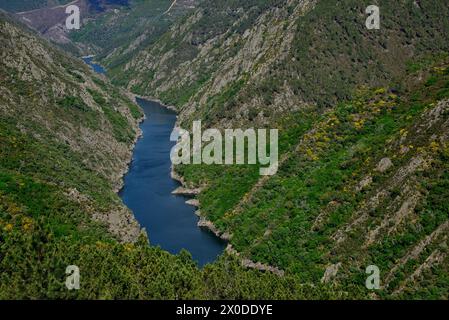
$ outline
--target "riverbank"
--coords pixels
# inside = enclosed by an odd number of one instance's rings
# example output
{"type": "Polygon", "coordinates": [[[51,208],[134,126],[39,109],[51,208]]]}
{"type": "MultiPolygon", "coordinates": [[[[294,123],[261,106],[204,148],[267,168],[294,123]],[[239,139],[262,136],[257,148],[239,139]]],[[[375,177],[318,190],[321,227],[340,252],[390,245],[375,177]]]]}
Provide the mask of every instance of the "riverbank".
{"type": "MultiPolygon", "coordinates": [[[[240,253],[235,250],[229,242],[233,236],[226,232],[222,232],[209,220],[205,217],[201,215],[200,206],[200,202],[196,197],[202,192],[202,188],[189,188],[184,178],[176,172],[174,166],[171,164],[170,171],[170,176],[173,181],[177,181],[180,185],[179,187],[175,188],[171,191],[171,195],[188,197],[190,199],[184,200],[185,205],[190,206],[195,208],[194,214],[199,218],[196,224],[197,227],[201,229],[205,229],[216,237],[227,244],[225,251],[229,254],[235,255],[240,259],[242,266],[262,271],[271,272],[280,276],[284,275],[283,271],[271,266],[265,265],[259,262],[254,262],[249,259],[242,257],[240,253]]],[[[135,151],[139,139],[143,137],[143,133],[140,127],[147,117],[145,112],[139,104],[138,99],[155,103],[162,107],[175,113],[177,118],[177,108],[173,106],[169,106],[164,104],[158,99],[151,97],[139,95],[133,93],[127,90],[120,90],[134,103],[138,105],[143,112],[143,116],[139,119],[138,130],[130,151],[130,158],[125,169],[122,174],[121,184],[116,192],[120,194],[123,190],[125,183],[124,178],[129,174],[131,169],[133,156],[132,155],[135,151]]],[[[134,213],[133,217],[138,220],[134,213]]],[[[174,123],[175,128],[178,123],[174,123]]]]}
{"type": "MultiPolygon", "coordinates": [[[[261,271],[274,273],[279,276],[284,276],[284,271],[272,266],[257,262],[251,260],[242,256],[241,253],[234,249],[232,245],[229,243],[232,237],[230,233],[221,231],[215,226],[213,222],[209,220],[204,216],[201,215],[200,206],[200,201],[196,198],[202,192],[202,188],[189,188],[187,183],[184,178],[176,172],[175,167],[171,164],[170,173],[170,178],[177,182],[181,185],[172,191],[172,195],[189,197],[189,199],[185,201],[185,204],[196,208],[195,214],[199,219],[197,223],[197,227],[205,229],[212,233],[216,237],[227,243],[225,251],[228,254],[238,257],[244,267],[261,271]]],[[[128,95],[133,99],[139,98],[140,99],[149,100],[157,103],[169,110],[176,112],[176,108],[164,105],[158,100],[150,100],[152,98],[136,95],[128,91],[128,95]]]]}
{"type": "MultiPolygon", "coordinates": [[[[146,116],[143,112],[142,114],[143,114],[139,119],[138,118],[136,123],[137,123],[136,127],[134,127],[134,129],[136,133],[134,137],[133,141],[130,146],[128,160],[126,161],[126,165],[124,169],[120,172],[120,178],[118,182],[114,188],[114,192],[118,195],[123,188],[124,184],[124,177],[128,174],[130,167],[132,163],[133,153],[137,143],[139,139],[143,137],[143,133],[140,127],[140,125],[146,120],[146,116]]],[[[134,103],[140,108],[137,103],[133,102],[134,103]]]]}
{"type": "MultiPolygon", "coordinates": [[[[107,225],[110,232],[118,238],[121,242],[128,243],[136,242],[143,230],[140,224],[132,212],[124,204],[120,204],[115,207],[105,212],[93,212],[91,217],[95,220],[107,225]]],[[[134,150],[137,143],[142,136],[141,124],[146,118],[143,112],[141,117],[137,119],[133,117],[127,109],[128,108],[125,104],[120,111],[127,119],[129,124],[135,133],[132,141],[126,144],[126,150],[121,143],[120,148],[123,148],[122,156],[118,157],[121,160],[111,173],[110,179],[112,191],[118,195],[124,184],[124,179],[128,172],[132,162],[134,150]]],[[[93,72],[102,77],[107,78],[104,73],[106,71],[99,65],[94,63],[91,58],[84,57],[82,60],[91,68],[93,72]]],[[[75,189],[68,191],[68,196],[75,201],[89,208],[89,205],[84,197],[75,189]]],[[[123,96],[127,96],[125,92],[119,88],[120,92],[123,96]]],[[[136,104],[135,99],[129,99],[129,102],[136,104]]]]}
{"type": "Polygon", "coordinates": [[[132,99],[136,100],[136,98],[137,98],[154,102],[158,103],[158,104],[167,109],[173,111],[178,114],[178,109],[174,106],[167,105],[165,104],[159,99],[152,97],[135,94],[128,90],[126,90],[127,95],[132,99]]]}
{"type": "MultiPolygon", "coordinates": [[[[255,262],[250,259],[243,257],[241,253],[234,249],[230,242],[232,238],[232,234],[220,231],[212,221],[208,220],[205,216],[201,215],[200,206],[200,201],[195,198],[186,201],[186,204],[196,207],[197,209],[195,213],[199,218],[197,225],[201,228],[204,228],[213,233],[214,235],[227,243],[226,253],[238,257],[242,266],[248,268],[266,272],[270,272],[279,276],[284,276],[285,272],[279,268],[258,262],[255,262]]],[[[202,192],[202,188],[188,188],[187,184],[184,178],[176,172],[174,167],[172,164],[171,171],[171,178],[179,182],[182,185],[175,190],[174,189],[173,194],[180,194],[192,197],[196,197],[202,192]]]]}
{"type": "MultiPolygon", "coordinates": [[[[181,177],[174,175],[171,180],[163,171],[171,172],[170,152],[172,143],[169,138],[176,125],[178,119],[176,108],[162,103],[157,99],[134,94],[128,90],[121,88],[120,93],[124,95],[142,111],[142,116],[138,119],[132,119],[132,125],[136,133],[127,153],[126,161],[119,171],[118,176],[114,177],[114,190],[122,199],[127,208],[109,213],[99,218],[111,226],[111,230],[116,234],[121,230],[126,235],[121,238],[128,242],[134,242],[141,232],[148,231],[148,238],[153,245],[159,245],[164,249],[174,254],[178,254],[181,249],[187,249],[201,265],[212,262],[224,251],[226,244],[222,243],[219,237],[215,237],[208,231],[198,228],[196,212],[191,206],[200,205],[193,199],[186,200],[186,196],[198,195],[201,190],[193,190],[177,188],[177,180],[186,185],[181,177]],[[151,179],[143,178],[150,175],[151,179]]],[[[101,66],[94,63],[92,57],[84,57],[83,61],[87,64],[98,74],[105,77],[106,70],[101,66]]]]}
{"type": "Polygon", "coordinates": [[[170,137],[177,120],[177,114],[171,110],[154,101],[150,101],[128,93],[130,97],[134,98],[146,114],[147,118],[141,126],[143,137],[137,141],[132,160],[128,173],[125,177],[125,184],[119,194],[124,204],[131,209],[141,226],[147,230],[151,245],[158,246],[173,254],[177,254],[183,249],[189,251],[200,266],[213,262],[222,254],[227,244],[208,231],[197,226],[198,218],[195,214],[196,209],[188,201],[186,194],[198,194],[200,190],[185,192],[174,195],[173,191],[180,187],[178,182],[170,176],[171,166],[170,151],[176,142],[170,141],[170,137]]]}

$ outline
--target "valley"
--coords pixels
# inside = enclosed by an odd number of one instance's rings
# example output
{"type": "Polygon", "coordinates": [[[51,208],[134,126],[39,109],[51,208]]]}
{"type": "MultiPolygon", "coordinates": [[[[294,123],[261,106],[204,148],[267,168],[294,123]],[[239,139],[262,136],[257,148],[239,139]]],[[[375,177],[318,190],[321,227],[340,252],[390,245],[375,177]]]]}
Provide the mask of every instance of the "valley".
{"type": "MultiPolygon", "coordinates": [[[[1,70],[0,139],[0,298],[133,299],[449,299],[449,208],[447,203],[449,182],[449,8],[445,1],[377,1],[382,15],[380,30],[367,30],[365,8],[359,1],[293,0],[193,0],[161,1],[132,0],[85,5],[86,18],[80,31],[64,32],[63,42],[49,35],[48,24],[60,25],[58,13],[39,21],[63,2],[54,1],[50,7],[36,1],[18,15],[34,21],[25,25],[12,13],[0,13],[1,70]],[[169,136],[173,126],[190,129],[195,121],[203,129],[277,129],[279,133],[279,160],[276,175],[260,176],[261,164],[178,164],[170,173],[169,136]],[[67,291],[64,286],[65,266],[74,264],[83,270],[81,291],[67,291]],[[183,190],[190,190],[197,210],[184,204],[187,199],[169,194],[179,185],[170,179],[170,174],[182,181],[183,190]],[[380,269],[379,288],[370,290],[365,283],[370,265],[380,269]],[[97,75],[77,57],[91,55],[104,70],[96,67],[97,75]],[[177,115],[155,103],[134,97],[150,97],[176,109],[177,115]],[[200,225],[208,228],[227,244],[197,226],[198,216],[200,225]]],[[[25,6],[9,7],[2,3],[1,8],[20,13],[25,6]]]]}
{"type": "Polygon", "coordinates": [[[170,173],[171,168],[170,157],[170,151],[174,144],[170,139],[170,135],[175,126],[176,114],[155,102],[138,99],[137,101],[146,114],[146,119],[141,125],[142,137],[136,145],[129,173],[124,178],[124,187],[119,193],[125,205],[132,210],[140,225],[147,230],[150,243],[174,254],[178,254],[182,250],[187,250],[195,261],[201,266],[214,262],[223,251],[226,244],[210,232],[197,226],[198,218],[195,214],[196,208],[185,203],[190,199],[182,195],[176,196],[171,193],[179,187],[179,183],[171,178],[170,173]]]}

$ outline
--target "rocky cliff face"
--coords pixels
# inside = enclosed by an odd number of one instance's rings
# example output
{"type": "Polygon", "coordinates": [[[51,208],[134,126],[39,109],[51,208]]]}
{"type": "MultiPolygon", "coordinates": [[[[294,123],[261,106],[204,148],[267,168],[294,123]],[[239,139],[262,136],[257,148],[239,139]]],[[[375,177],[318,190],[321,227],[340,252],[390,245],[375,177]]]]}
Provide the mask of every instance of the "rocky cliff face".
{"type": "MultiPolygon", "coordinates": [[[[3,127],[20,136],[25,136],[39,144],[53,146],[56,150],[45,155],[46,159],[34,159],[37,163],[27,163],[26,159],[20,160],[30,173],[44,180],[58,185],[77,201],[82,198],[95,218],[110,224],[110,230],[128,241],[135,239],[139,232],[139,228],[132,216],[111,192],[120,188],[123,175],[131,158],[133,145],[139,133],[138,123],[142,115],[137,107],[120,91],[112,87],[103,79],[95,75],[80,61],[75,60],[10,20],[2,16],[0,27],[1,57],[0,67],[2,75],[0,90],[1,94],[0,111],[3,127]],[[78,171],[98,177],[98,182],[104,185],[98,190],[94,190],[88,182],[78,181],[76,176],[78,171]],[[115,201],[101,211],[92,199],[95,193],[107,195],[115,201]],[[120,223],[122,219],[129,220],[129,224],[120,223]],[[69,162],[70,170],[62,162],[69,162]]],[[[7,163],[8,170],[21,170],[7,163]]]]}
{"type": "Polygon", "coordinates": [[[430,50],[446,50],[448,41],[446,34],[447,24],[442,18],[448,10],[443,1],[421,3],[406,1],[400,5],[384,1],[379,4],[382,9],[382,28],[378,30],[367,30],[365,26],[365,8],[357,1],[345,1],[335,4],[328,1],[284,1],[207,1],[200,4],[196,12],[174,26],[152,45],[116,65],[111,65],[117,82],[140,94],[159,98],[167,103],[176,105],[181,111],[181,119],[202,119],[210,122],[259,123],[268,123],[274,116],[295,110],[306,104],[311,104],[323,109],[342,99],[350,97],[355,87],[362,84],[374,86],[384,85],[404,74],[407,61],[430,50]]]}
{"type": "Polygon", "coordinates": [[[270,266],[272,270],[295,274],[306,282],[339,284],[351,291],[365,292],[364,281],[366,267],[373,265],[381,270],[381,288],[371,295],[377,298],[406,297],[447,298],[448,249],[447,225],[449,209],[444,199],[448,196],[448,136],[449,63],[447,57],[416,65],[419,71],[410,71],[402,83],[413,83],[408,89],[399,91],[394,88],[361,88],[354,98],[329,109],[322,115],[311,109],[295,111],[272,126],[280,128],[281,154],[278,173],[271,177],[257,177],[257,168],[237,166],[181,166],[176,168],[184,177],[185,184],[192,188],[201,187],[199,198],[202,225],[208,227],[218,235],[229,240],[234,252],[245,261],[252,261],[250,267],[270,266]]]}

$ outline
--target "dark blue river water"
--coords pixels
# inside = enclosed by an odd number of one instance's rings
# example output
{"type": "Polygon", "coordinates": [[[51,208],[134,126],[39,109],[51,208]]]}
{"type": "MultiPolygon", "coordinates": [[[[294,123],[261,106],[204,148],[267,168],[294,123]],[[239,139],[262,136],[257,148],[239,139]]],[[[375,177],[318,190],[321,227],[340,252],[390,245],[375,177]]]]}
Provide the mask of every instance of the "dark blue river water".
{"type": "Polygon", "coordinates": [[[100,74],[106,74],[106,70],[100,65],[93,62],[93,57],[85,57],[81,59],[87,64],[96,72],[100,74]]]}
{"type": "MultiPolygon", "coordinates": [[[[174,254],[178,253],[182,249],[189,251],[200,266],[213,261],[222,253],[225,247],[225,243],[207,230],[202,229],[197,226],[198,218],[195,214],[195,208],[184,203],[188,198],[181,196],[175,196],[170,193],[180,186],[178,182],[171,179],[170,173],[171,167],[170,152],[175,143],[170,141],[170,136],[176,121],[176,114],[155,102],[141,99],[137,99],[137,103],[141,106],[145,113],[147,118],[141,125],[143,136],[136,144],[130,169],[124,180],[124,187],[119,194],[123,201],[133,212],[140,225],[147,230],[151,245],[155,245],[174,254]]],[[[91,59],[82,59],[97,72],[105,74],[105,70],[100,66],[93,63],[91,59]]]]}
{"type": "Polygon", "coordinates": [[[170,136],[176,121],[176,114],[155,102],[137,99],[138,104],[143,108],[147,118],[141,125],[143,136],[136,145],[130,170],[124,179],[125,184],[123,189],[120,193],[124,203],[130,208],[141,225],[147,229],[151,245],[158,245],[162,248],[172,253],[178,253],[182,249],[188,250],[194,259],[201,265],[214,261],[223,251],[225,243],[210,232],[197,226],[198,218],[195,214],[195,208],[185,204],[186,197],[171,195],[172,191],[179,187],[179,183],[170,178],[171,165],[170,152],[175,143],[170,141],[170,136]]]}

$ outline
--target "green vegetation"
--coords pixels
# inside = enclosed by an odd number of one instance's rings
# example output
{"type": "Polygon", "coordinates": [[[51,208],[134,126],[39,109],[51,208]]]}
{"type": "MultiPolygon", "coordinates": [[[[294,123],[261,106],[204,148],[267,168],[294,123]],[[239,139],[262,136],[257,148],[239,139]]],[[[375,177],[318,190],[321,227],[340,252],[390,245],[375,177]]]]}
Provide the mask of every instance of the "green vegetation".
{"type": "Polygon", "coordinates": [[[75,108],[81,111],[88,111],[89,108],[87,106],[80,98],[72,96],[68,96],[59,101],[59,105],[65,108],[75,108]]]}
{"type": "MultiPolygon", "coordinates": [[[[109,122],[112,126],[113,130],[113,134],[116,140],[120,142],[130,143],[133,141],[136,134],[135,131],[130,128],[127,120],[119,111],[114,109],[108,102],[98,91],[92,90],[88,90],[88,91],[94,100],[102,109],[109,122]]],[[[128,107],[134,119],[138,120],[142,117],[142,113],[139,110],[137,106],[131,103],[127,103],[127,107],[128,107]]]]}
{"type": "Polygon", "coordinates": [[[435,198],[442,199],[447,196],[442,188],[429,188],[436,180],[444,184],[446,139],[444,134],[447,111],[436,111],[441,101],[448,98],[447,60],[449,25],[447,20],[448,8],[443,1],[419,3],[407,1],[400,5],[385,0],[378,3],[382,10],[382,29],[374,32],[366,29],[363,3],[351,0],[341,2],[323,1],[304,11],[280,1],[203,1],[195,13],[179,22],[153,44],[112,69],[115,83],[122,85],[134,84],[131,89],[140,94],[154,96],[180,109],[182,126],[188,127],[192,120],[202,119],[205,126],[267,126],[281,129],[282,165],[277,175],[261,181],[255,166],[180,166],[176,168],[190,187],[203,187],[199,197],[202,215],[213,223],[225,237],[231,236],[231,245],[247,258],[277,267],[297,276],[303,283],[319,283],[328,266],[340,266],[336,278],[331,280],[354,290],[364,279],[366,265],[377,264],[386,274],[385,287],[376,294],[381,297],[447,298],[447,275],[447,239],[441,237],[437,230],[446,228],[447,209],[434,202],[424,210],[421,205],[435,198]],[[383,160],[393,165],[384,172],[377,169],[383,160]],[[424,249],[420,249],[427,239],[433,239],[424,249]],[[439,114],[438,120],[430,120],[432,114],[439,114]],[[418,256],[410,256],[410,252],[419,252],[418,256]]]}
{"type": "Polygon", "coordinates": [[[188,121],[201,118],[211,125],[221,122],[225,118],[232,122],[236,117],[245,122],[270,122],[277,113],[284,114],[284,107],[306,104],[313,104],[322,111],[333,106],[343,100],[350,100],[357,86],[381,87],[403,78],[408,70],[419,67],[403,63],[411,58],[418,64],[426,64],[426,57],[447,52],[449,22],[443,18],[449,14],[447,6],[442,1],[426,2],[417,6],[414,1],[408,0],[402,5],[388,1],[379,1],[378,5],[382,8],[382,29],[374,32],[365,28],[365,4],[352,0],[339,1],[338,5],[331,1],[318,1],[315,6],[302,10],[281,0],[227,1],[214,0],[201,2],[195,12],[179,21],[165,33],[157,38],[149,45],[140,47],[130,55],[119,55],[123,60],[119,63],[111,63],[109,58],[102,61],[112,69],[110,74],[116,84],[127,86],[134,92],[141,95],[157,97],[167,104],[174,105],[190,115],[188,121]]]}
{"type": "Polygon", "coordinates": [[[113,194],[106,179],[97,176],[66,146],[47,142],[39,143],[32,138],[19,132],[9,124],[2,122],[0,126],[0,271],[0,299],[32,298],[67,299],[238,299],[348,298],[353,296],[325,286],[313,287],[301,284],[295,277],[280,278],[276,275],[243,269],[233,257],[224,257],[214,264],[200,271],[187,252],[174,256],[156,247],[149,246],[146,238],[142,235],[138,242],[131,244],[121,244],[108,232],[103,224],[92,221],[90,210],[68,196],[64,189],[74,187],[93,201],[90,205],[100,212],[110,210],[110,206],[118,201],[117,196],[113,194]],[[72,292],[65,288],[65,267],[76,264],[82,271],[81,290],[72,292]]]}
{"type": "Polygon", "coordinates": [[[40,40],[1,15],[0,42],[7,52],[15,52],[8,64],[0,63],[2,94],[0,98],[0,229],[0,299],[11,299],[199,299],[238,298],[246,299],[267,298],[324,298],[351,297],[342,290],[333,290],[329,287],[304,285],[294,277],[280,278],[273,274],[243,269],[235,258],[224,256],[217,263],[200,270],[186,251],[174,256],[156,247],[149,246],[144,234],[133,243],[122,243],[120,236],[113,232],[108,221],[100,218],[114,211],[124,209],[119,198],[114,192],[120,160],[124,166],[130,155],[119,152],[124,148],[128,149],[133,132],[142,114],[138,108],[125,98],[119,90],[91,74],[88,68],[40,40]],[[81,290],[71,292],[65,287],[66,267],[75,264],[81,269],[81,290]],[[25,58],[35,72],[30,75],[19,66],[25,58]],[[81,84],[73,74],[79,74],[85,81],[81,84]],[[46,52],[48,55],[38,56],[34,52],[46,52]]]}
{"type": "Polygon", "coordinates": [[[163,34],[178,17],[188,13],[189,8],[176,6],[170,15],[162,15],[168,8],[171,2],[164,0],[150,0],[152,1],[132,0],[128,6],[119,8],[119,12],[110,11],[97,16],[86,24],[83,28],[76,32],[70,33],[70,37],[72,41],[88,45],[96,50],[98,54],[97,59],[107,58],[107,63],[103,60],[103,64],[111,68],[126,61],[137,52],[143,48],[153,44],[155,40],[163,34]]]}
{"type": "Polygon", "coordinates": [[[98,46],[115,82],[144,95],[156,96],[181,108],[181,125],[200,118],[206,126],[257,125],[280,129],[280,169],[275,176],[261,178],[257,166],[179,166],[175,169],[184,177],[189,187],[202,187],[200,213],[230,238],[230,245],[243,257],[286,271],[284,276],[242,267],[238,257],[225,252],[216,262],[199,269],[187,252],[173,255],[150,245],[143,234],[126,244],[107,218],[109,213],[126,211],[115,192],[120,172],[129,159],[129,148],[134,140],[141,111],[116,88],[90,73],[88,68],[1,16],[0,43],[13,56],[0,62],[0,107],[0,298],[129,299],[398,299],[448,299],[449,161],[449,82],[448,37],[447,7],[443,1],[423,2],[405,1],[400,7],[390,1],[378,1],[383,9],[382,29],[375,34],[365,30],[362,4],[354,0],[336,2],[320,1],[311,10],[301,11],[282,0],[205,0],[192,15],[173,14],[181,19],[173,25],[173,19],[160,15],[164,10],[162,1],[137,1],[117,14],[110,12],[72,36],[78,41],[98,46]],[[81,268],[81,290],[72,292],[65,289],[65,267],[75,264],[81,268]],[[375,264],[381,269],[381,289],[373,292],[365,288],[365,267],[375,264]],[[149,25],[153,25],[139,43],[132,43],[149,25]],[[325,272],[330,266],[338,271],[332,276],[325,272]]]}
{"type": "MultiPolygon", "coordinates": [[[[287,157],[282,163],[278,173],[257,189],[251,190],[259,178],[255,167],[185,166],[177,168],[192,186],[207,186],[199,197],[202,214],[212,221],[221,231],[232,234],[231,243],[235,249],[253,260],[275,266],[294,274],[304,283],[318,283],[328,265],[342,263],[337,280],[347,288],[364,281],[364,267],[374,263],[382,270],[395,270],[388,278],[388,288],[377,293],[384,298],[403,294],[407,297],[432,299],[447,298],[447,249],[447,240],[437,237],[427,246],[418,259],[408,261],[406,266],[394,269],[400,257],[406,257],[412,249],[449,221],[449,208],[443,200],[447,198],[448,144],[444,135],[448,113],[447,105],[430,127],[424,122],[444,97],[448,84],[448,62],[443,63],[434,61],[424,85],[400,93],[387,90],[361,88],[352,100],[341,104],[319,116],[309,112],[290,116],[291,122],[285,124],[287,129],[281,137],[281,153],[287,157]],[[409,278],[432,252],[441,255],[441,260],[418,279],[409,278]],[[424,157],[429,165],[407,173],[404,180],[398,178],[417,157],[424,157]],[[393,160],[394,168],[384,173],[376,171],[379,160],[387,157],[393,160]],[[394,222],[399,212],[412,205],[414,197],[419,197],[419,205],[411,208],[398,226],[394,222]],[[379,193],[386,192],[378,206],[370,209],[368,205],[379,193]],[[423,284],[431,281],[433,285],[415,290],[416,281],[423,284]],[[373,233],[376,230],[389,230],[388,235],[373,233]],[[360,183],[370,176],[367,185],[360,183]]],[[[417,73],[411,73],[408,78],[415,78],[417,73]]]]}

